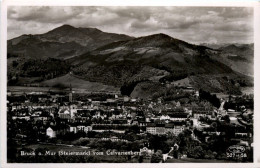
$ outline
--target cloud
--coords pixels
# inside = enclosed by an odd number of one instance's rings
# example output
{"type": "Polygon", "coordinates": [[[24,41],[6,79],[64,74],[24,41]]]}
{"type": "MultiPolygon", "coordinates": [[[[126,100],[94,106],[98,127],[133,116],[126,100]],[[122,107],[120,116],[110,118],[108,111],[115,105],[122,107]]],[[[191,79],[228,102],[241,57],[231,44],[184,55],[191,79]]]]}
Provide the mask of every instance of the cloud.
{"type": "Polygon", "coordinates": [[[107,32],[126,34],[133,36],[143,36],[156,33],[165,33],[173,37],[181,39],[192,43],[215,42],[253,42],[253,8],[239,7],[139,7],[135,6],[127,7],[118,6],[112,7],[107,6],[101,7],[97,6],[79,7],[75,6],[71,7],[39,6],[10,6],[8,9],[8,39],[16,37],[23,34],[37,34],[44,33],[63,24],[69,24],[76,27],[95,27],[107,32]]]}

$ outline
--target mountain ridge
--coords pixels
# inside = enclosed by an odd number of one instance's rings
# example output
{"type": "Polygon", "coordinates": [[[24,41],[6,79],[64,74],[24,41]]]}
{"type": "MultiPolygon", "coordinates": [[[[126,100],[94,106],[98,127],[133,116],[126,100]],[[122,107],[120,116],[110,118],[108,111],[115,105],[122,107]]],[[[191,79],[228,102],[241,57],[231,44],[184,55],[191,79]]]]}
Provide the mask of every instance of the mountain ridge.
{"type": "MultiPolygon", "coordinates": [[[[232,86],[236,83],[243,85],[250,83],[250,79],[243,75],[235,66],[234,61],[240,61],[239,67],[244,64],[243,59],[230,59],[226,53],[225,49],[214,49],[204,46],[191,44],[162,33],[134,38],[126,35],[120,35],[113,33],[106,33],[94,28],[78,28],[68,25],[63,25],[46,33],[37,35],[24,35],[8,41],[8,51],[13,51],[9,53],[9,62],[9,81],[16,74],[40,74],[40,72],[36,73],[30,71],[32,70],[37,71],[37,64],[41,64],[41,71],[48,73],[47,76],[41,76],[41,81],[62,75],[72,73],[81,78],[93,82],[99,82],[108,85],[119,87],[135,84],[136,87],[147,87],[154,84],[167,83],[186,78],[193,79],[193,85],[199,89],[199,82],[208,80],[208,76],[212,76],[211,83],[208,83],[208,91],[215,91],[226,92],[230,89],[239,94],[238,88],[232,86]],[[64,70],[60,69],[58,73],[52,68],[45,67],[38,61],[35,66],[33,59],[51,58],[57,59],[66,67],[64,70]],[[14,57],[15,53],[22,54],[23,61],[19,57],[14,57]],[[226,78],[234,79],[236,82],[230,83],[226,78]],[[18,66],[10,61],[19,60],[18,66]],[[229,87],[222,87],[219,83],[227,85],[229,87]],[[22,69],[21,73],[16,69],[22,69]],[[142,85],[143,81],[146,84],[142,85]],[[84,45],[89,43],[86,47],[84,45]],[[28,61],[32,63],[27,64],[28,61]]],[[[55,60],[49,60],[46,62],[52,62],[55,60]]],[[[135,90],[143,90],[139,88],[135,90]]],[[[150,95],[151,93],[145,94],[150,95]]]]}
{"type": "Polygon", "coordinates": [[[97,48],[101,46],[113,42],[128,39],[134,38],[123,34],[119,35],[114,33],[110,33],[104,32],[95,28],[76,28],[72,26],[68,25],[63,25],[47,32],[42,34],[28,35],[22,35],[18,37],[8,40],[8,46],[7,50],[9,54],[20,55],[23,51],[23,55],[26,55],[31,58],[36,57],[59,57],[59,54],[64,55],[64,53],[68,52],[66,48],[70,42],[75,42],[78,46],[76,47],[77,51],[72,55],[65,55],[64,58],[79,55],[89,51],[97,48]],[[57,53],[48,53],[48,55],[44,55],[43,52],[26,53],[26,48],[30,48],[29,47],[41,49],[41,43],[48,43],[56,42],[57,43],[56,47],[59,52],[57,53]],[[38,43],[32,43],[26,44],[22,46],[21,42],[28,40],[33,40],[38,40],[38,43]],[[95,32],[93,35],[93,31],[95,32]]]}

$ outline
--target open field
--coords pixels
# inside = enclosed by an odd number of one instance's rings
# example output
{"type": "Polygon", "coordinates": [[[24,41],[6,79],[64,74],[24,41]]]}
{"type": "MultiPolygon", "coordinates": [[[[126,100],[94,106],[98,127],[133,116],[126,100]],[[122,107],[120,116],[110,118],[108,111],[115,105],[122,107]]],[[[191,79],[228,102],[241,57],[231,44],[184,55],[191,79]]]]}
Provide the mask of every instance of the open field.
{"type": "Polygon", "coordinates": [[[254,87],[242,87],[241,90],[242,93],[245,94],[254,94],[254,87]]]}
{"type": "Polygon", "coordinates": [[[25,92],[38,92],[57,91],[69,91],[70,84],[71,85],[74,92],[75,93],[82,93],[101,92],[121,92],[118,90],[120,89],[113,86],[105,85],[101,83],[95,82],[91,82],[75,77],[71,75],[67,74],[67,75],[44,81],[39,84],[39,87],[35,87],[17,86],[9,86],[7,87],[8,91],[14,92],[18,94],[21,93],[21,94],[25,92]]]}
{"type": "Polygon", "coordinates": [[[8,91],[15,92],[46,92],[51,90],[52,91],[60,91],[62,90],[58,88],[44,87],[34,87],[18,86],[8,86],[7,89],[8,91]]]}
{"type": "Polygon", "coordinates": [[[119,88],[117,88],[113,86],[105,85],[101,83],[96,82],[92,82],[81,79],[69,74],[66,74],[66,75],[52,79],[41,82],[40,85],[44,86],[53,87],[61,85],[65,87],[69,87],[71,83],[71,85],[73,89],[75,88],[84,90],[89,91],[119,91],[119,88]]]}

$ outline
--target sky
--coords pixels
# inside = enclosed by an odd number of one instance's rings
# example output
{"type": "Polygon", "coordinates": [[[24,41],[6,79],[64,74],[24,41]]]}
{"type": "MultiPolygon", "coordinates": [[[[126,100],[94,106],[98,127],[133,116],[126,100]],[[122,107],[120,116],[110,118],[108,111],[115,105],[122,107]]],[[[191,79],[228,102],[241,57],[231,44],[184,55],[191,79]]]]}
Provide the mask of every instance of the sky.
{"type": "Polygon", "coordinates": [[[252,43],[254,33],[253,26],[253,8],[247,7],[140,7],[126,7],[120,6],[116,7],[102,6],[72,7],[38,6],[9,6],[7,15],[8,33],[8,40],[23,34],[42,34],[62,25],[67,24],[77,27],[94,27],[106,32],[125,34],[136,37],[149,35],[159,33],[164,33],[171,36],[194,44],[207,43],[252,43]]]}

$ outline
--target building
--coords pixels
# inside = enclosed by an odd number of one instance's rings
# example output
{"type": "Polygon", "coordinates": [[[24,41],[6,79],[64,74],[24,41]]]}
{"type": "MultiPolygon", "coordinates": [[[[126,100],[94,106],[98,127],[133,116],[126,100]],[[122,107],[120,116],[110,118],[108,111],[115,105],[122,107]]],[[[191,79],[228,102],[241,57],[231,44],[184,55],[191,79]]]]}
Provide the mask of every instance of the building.
{"type": "Polygon", "coordinates": [[[55,138],[56,136],[56,129],[49,127],[46,129],[46,135],[51,138],[55,138]]]}
{"type": "Polygon", "coordinates": [[[140,154],[143,155],[148,156],[146,155],[151,156],[153,153],[154,155],[154,150],[153,149],[149,149],[146,147],[142,147],[144,148],[140,148],[140,154]]]}
{"type": "Polygon", "coordinates": [[[170,120],[173,121],[183,121],[187,119],[189,114],[184,112],[172,112],[174,113],[168,112],[167,115],[168,115],[170,120]]]}
{"type": "Polygon", "coordinates": [[[175,129],[174,131],[174,124],[170,123],[172,124],[165,124],[165,132],[168,133],[174,133],[175,129]]]}
{"type": "Polygon", "coordinates": [[[204,109],[196,109],[192,111],[193,117],[193,118],[198,119],[201,117],[207,117],[211,118],[213,114],[214,113],[210,111],[203,108],[204,109]]]}
{"type": "Polygon", "coordinates": [[[146,132],[152,134],[156,134],[156,124],[154,123],[147,123],[146,132]]]}
{"type": "Polygon", "coordinates": [[[73,102],[73,93],[71,84],[70,85],[69,99],[69,102],[73,102]]]}
{"type": "Polygon", "coordinates": [[[92,131],[92,127],[90,126],[77,126],[76,129],[77,127],[77,131],[81,132],[85,132],[86,133],[90,131],[92,131]]]}
{"type": "Polygon", "coordinates": [[[79,132],[83,132],[88,133],[86,132],[92,131],[92,126],[87,126],[79,125],[77,126],[71,126],[69,127],[69,131],[72,132],[76,133],[79,132]]]}
{"type": "Polygon", "coordinates": [[[61,109],[58,113],[60,118],[63,119],[71,119],[71,114],[69,110],[67,109],[61,109]]]}
{"type": "Polygon", "coordinates": [[[186,127],[184,122],[172,122],[174,123],[164,124],[158,123],[160,124],[152,123],[147,123],[146,130],[147,133],[154,134],[154,135],[157,134],[161,134],[172,133],[177,136],[177,135],[183,131],[184,131],[185,127],[186,127]]]}

